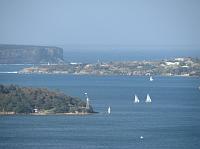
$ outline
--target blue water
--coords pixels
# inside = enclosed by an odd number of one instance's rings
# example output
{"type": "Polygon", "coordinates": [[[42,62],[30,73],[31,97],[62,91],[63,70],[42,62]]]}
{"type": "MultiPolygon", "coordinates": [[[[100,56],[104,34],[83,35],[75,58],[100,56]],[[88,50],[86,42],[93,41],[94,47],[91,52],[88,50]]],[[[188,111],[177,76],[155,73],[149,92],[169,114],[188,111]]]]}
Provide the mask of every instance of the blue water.
{"type": "Polygon", "coordinates": [[[200,50],[196,48],[189,47],[185,48],[181,48],[163,47],[145,47],[123,46],[116,46],[112,45],[108,46],[99,46],[95,45],[95,46],[90,45],[86,46],[81,45],[81,46],[76,45],[72,46],[61,46],[57,45],[65,50],[63,52],[65,61],[68,62],[75,62],[90,63],[94,63],[98,61],[104,62],[117,61],[131,61],[136,60],[140,61],[145,60],[157,60],[170,59],[178,57],[196,57],[200,58],[200,50]]]}
{"type": "Polygon", "coordinates": [[[84,116],[66,116],[62,115],[56,116],[52,115],[46,116],[30,116],[26,115],[8,116],[0,116],[0,149],[25,149],[29,148],[34,149],[94,149],[128,149],[132,148],[139,149],[199,149],[200,145],[200,90],[197,89],[200,84],[200,78],[174,77],[163,77],[155,76],[153,82],[150,82],[148,77],[111,76],[83,76],[61,75],[30,75],[8,74],[0,74],[0,84],[16,84],[24,86],[40,87],[44,87],[62,92],[72,96],[76,96],[84,100],[84,92],[88,92],[93,108],[100,113],[84,116]],[[152,104],[145,104],[144,101],[148,92],[152,99],[152,104]],[[140,99],[141,103],[137,104],[133,104],[133,97],[136,93],[140,99]],[[105,113],[109,105],[111,108],[111,116],[105,113]],[[140,135],[145,138],[140,139],[140,135]]]}

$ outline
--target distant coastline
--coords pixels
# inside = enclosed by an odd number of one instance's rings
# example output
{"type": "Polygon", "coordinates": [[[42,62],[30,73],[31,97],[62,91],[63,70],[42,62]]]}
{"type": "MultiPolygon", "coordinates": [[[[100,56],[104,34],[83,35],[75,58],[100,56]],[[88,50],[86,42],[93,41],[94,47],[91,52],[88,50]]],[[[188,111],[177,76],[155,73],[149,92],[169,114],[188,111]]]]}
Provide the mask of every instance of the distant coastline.
{"type": "Polygon", "coordinates": [[[4,44],[0,44],[0,64],[17,64],[15,65],[22,64],[36,64],[49,63],[47,62],[54,63],[62,63],[63,61],[63,49],[58,47],[52,46],[40,46],[26,45],[22,45],[4,44]]]}
{"type": "Polygon", "coordinates": [[[196,58],[191,58],[187,57],[189,58],[181,58],[169,59],[158,61],[134,61],[112,62],[108,62],[86,63],[76,63],[54,64],[46,64],[24,68],[17,73],[22,74],[63,74],[84,75],[97,75],[101,76],[116,75],[137,76],[159,75],[162,76],[182,76],[187,77],[192,76],[196,76],[200,77],[200,59],[196,58]]]}

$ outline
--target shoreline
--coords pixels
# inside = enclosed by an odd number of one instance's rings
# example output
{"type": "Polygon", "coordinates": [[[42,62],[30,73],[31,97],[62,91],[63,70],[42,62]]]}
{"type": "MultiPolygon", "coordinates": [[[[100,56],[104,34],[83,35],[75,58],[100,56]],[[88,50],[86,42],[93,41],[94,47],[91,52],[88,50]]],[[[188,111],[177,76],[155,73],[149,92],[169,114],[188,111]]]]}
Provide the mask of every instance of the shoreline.
{"type": "Polygon", "coordinates": [[[0,112],[0,116],[13,115],[31,115],[38,116],[53,115],[68,115],[66,116],[73,115],[78,115],[76,116],[81,115],[87,115],[96,114],[99,112],[87,113],[81,113],[83,112],[77,113],[44,113],[46,112],[38,113],[21,113],[7,112],[0,112]]]}
{"type": "MultiPolygon", "coordinates": [[[[43,72],[39,73],[23,73],[18,71],[15,71],[11,72],[0,72],[0,74],[12,74],[27,75],[70,75],[74,76],[72,75],[77,76],[125,76],[134,77],[149,76],[147,75],[130,75],[114,74],[85,74],[69,73],[41,73],[43,72]]],[[[200,76],[196,75],[163,75],[159,74],[161,75],[151,75],[153,76],[168,77],[183,77],[188,78],[195,77],[199,78],[200,76]]]]}
{"type": "Polygon", "coordinates": [[[70,115],[74,116],[78,115],[76,116],[85,115],[89,115],[98,113],[99,112],[95,112],[91,113],[3,113],[5,114],[1,113],[0,112],[0,116],[4,116],[15,115],[25,115],[30,116],[28,115],[39,116],[44,116],[47,115],[45,116],[52,115],[63,115],[70,116],[70,115]]]}

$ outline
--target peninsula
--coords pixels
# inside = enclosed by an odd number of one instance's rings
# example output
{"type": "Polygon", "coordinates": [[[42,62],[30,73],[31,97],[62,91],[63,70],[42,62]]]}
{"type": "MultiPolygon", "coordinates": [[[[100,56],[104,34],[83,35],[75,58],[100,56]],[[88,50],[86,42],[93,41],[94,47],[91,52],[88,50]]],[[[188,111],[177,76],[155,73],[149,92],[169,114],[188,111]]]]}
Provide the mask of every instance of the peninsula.
{"type": "Polygon", "coordinates": [[[200,59],[198,58],[193,58],[188,57],[184,58],[180,58],[168,59],[156,61],[136,61],[108,62],[86,63],[67,63],[59,65],[42,65],[30,67],[25,68],[18,72],[18,73],[25,74],[64,74],[85,75],[126,75],[131,76],[140,75],[138,76],[145,75],[151,75],[172,76],[200,76],[200,59]]]}
{"type": "Polygon", "coordinates": [[[14,85],[0,85],[0,115],[13,114],[32,114],[36,115],[57,114],[86,114],[95,113],[91,105],[87,105],[86,102],[83,101],[78,98],[71,97],[59,92],[50,91],[44,88],[18,87],[20,86],[14,85]]]}

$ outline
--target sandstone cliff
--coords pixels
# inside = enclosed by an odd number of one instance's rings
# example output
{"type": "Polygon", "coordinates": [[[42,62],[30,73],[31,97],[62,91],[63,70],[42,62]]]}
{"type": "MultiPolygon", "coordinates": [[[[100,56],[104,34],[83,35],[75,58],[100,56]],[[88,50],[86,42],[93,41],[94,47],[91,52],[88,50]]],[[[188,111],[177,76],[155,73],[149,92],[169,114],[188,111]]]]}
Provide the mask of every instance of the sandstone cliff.
{"type": "Polygon", "coordinates": [[[18,45],[6,45],[0,44],[0,64],[34,64],[51,63],[59,63],[63,62],[63,50],[62,48],[46,46],[36,46],[18,45]]]}

